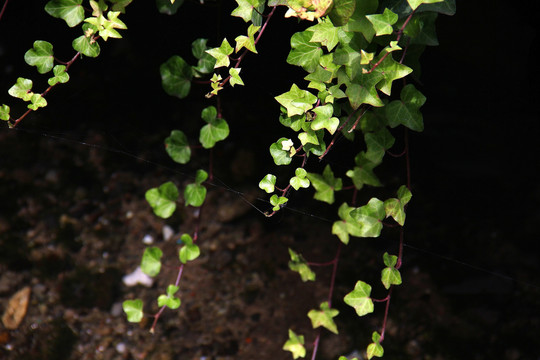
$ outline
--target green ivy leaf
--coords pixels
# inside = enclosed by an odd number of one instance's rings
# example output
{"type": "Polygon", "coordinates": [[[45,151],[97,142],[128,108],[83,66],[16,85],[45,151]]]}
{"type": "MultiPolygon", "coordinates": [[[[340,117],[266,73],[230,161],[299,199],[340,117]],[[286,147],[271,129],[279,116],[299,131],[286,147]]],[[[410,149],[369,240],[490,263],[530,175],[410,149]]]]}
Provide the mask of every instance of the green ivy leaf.
{"type": "Polygon", "coordinates": [[[248,36],[241,35],[235,38],[236,45],[235,50],[236,54],[237,53],[244,47],[250,51],[254,53],[257,53],[254,36],[260,28],[260,26],[254,26],[252,23],[248,28],[248,36]]]}
{"type": "Polygon", "coordinates": [[[419,6],[423,4],[429,4],[442,2],[444,0],[407,0],[412,10],[414,10],[419,6]]]}
{"type": "Polygon", "coordinates": [[[393,30],[393,26],[398,20],[398,15],[392,11],[385,7],[383,14],[367,15],[366,18],[372,23],[375,30],[376,36],[387,35],[392,34],[393,30]]]}
{"type": "Polygon", "coordinates": [[[222,67],[223,66],[227,67],[230,65],[230,61],[229,56],[234,50],[225,38],[219,48],[213,48],[205,51],[216,59],[216,63],[214,68],[222,67]]]}
{"type": "Polygon", "coordinates": [[[391,127],[395,127],[402,124],[412,130],[420,132],[424,130],[423,118],[419,108],[424,104],[426,100],[425,96],[416,89],[413,84],[408,84],[401,90],[401,100],[395,100],[389,103],[385,108],[387,118],[391,127]]]}
{"type": "Polygon", "coordinates": [[[308,316],[311,320],[313,328],[316,328],[322,326],[335,334],[338,334],[338,330],[333,318],[337,316],[340,312],[336,309],[330,309],[328,302],[323,302],[320,306],[320,310],[312,310],[308,312],[308,316]]]}
{"type": "Polygon", "coordinates": [[[352,218],[359,222],[361,225],[361,237],[378,237],[383,227],[382,222],[386,214],[384,208],[384,203],[380,200],[376,198],[371,198],[367,204],[361,207],[352,210],[350,214],[352,218]]]}
{"type": "Polygon", "coordinates": [[[58,65],[54,66],[53,71],[54,77],[49,78],[47,83],[51,86],[57,85],[55,84],[59,83],[65,83],[69,81],[69,75],[66,71],[66,66],[64,65],[58,65]]]}
{"type": "Polygon", "coordinates": [[[310,180],[306,178],[307,173],[305,169],[301,168],[297,168],[295,171],[295,176],[290,179],[290,184],[295,190],[299,190],[299,188],[308,188],[310,184],[310,180]]]}
{"type": "Polygon", "coordinates": [[[455,15],[456,9],[456,0],[444,0],[444,1],[433,3],[428,4],[424,4],[417,8],[417,13],[424,12],[434,12],[439,13],[450,16],[455,15]]]}
{"type": "MultiPolygon", "coordinates": [[[[87,36],[83,35],[73,40],[72,45],[73,49],[79,52],[84,55],[91,57],[97,57],[100,53],[100,48],[99,43],[92,38],[92,36],[87,37],[87,36]]],[[[84,25],[83,28],[84,30],[84,25]]]]}
{"type": "Polygon", "coordinates": [[[398,190],[398,199],[394,198],[388,199],[384,202],[386,217],[391,216],[396,222],[402,226],[404,225],[406,216],[405,211],[405,206],[411,199],[412,195],[408,188],[403,185],[398,190]]]}
{"type": "Polygon", "coordinates": [[[373,164],[379,164],[382,160],[387,150],[391,148],[395,144],[395,139],[387,128],[384,127],[379,130],[375,132],[371,132],[365,133],[364,137],[367,147],[367,151],[365,154],[365,158],[373,164]]]}
{"type": "Polygon", "coordinates": [[[189,162],[191,154],[191,150],[186,136],[182,131],[178,130],[172,130],[170,136],[165,139],[165,143],[166,151],[171,158],[176,162],[181,164],[185,164],[189,162]]]}
{"type": "Polygon", "coordinates": [[[343,203],[338,210],[338,214],[341,220],[334,222],[332,229],[332,234],[336,235],[344,244],[348,244],[349,240],[349,235],[357,237],[361,237],[363,233],[363,228],[361,223],[351,217],[350,213],[353,208],[348,206],[346,203],[343,203]]]}
{"type": "Polygon", "coordinates": [[[283,350],[291,352],[294,359],[301,357],[305,357],[306,353],[306,350],[304,346],[304,335],[296,335],[293,330],[289,329],[288,333],[289,337],[283,347],[283,350]]]}
{"type": "Polygon", "coordinates": [[[372,300],[370,297],[371,290],[371,286],[364,282],[359,280],[356,284],[354,289],[344,297],[344,302],[348,305],[354,308],[358,316],[363,316],[374,311],[374,305],[372,300]]]}
{"type": "Polygon", "coordinates": [[[264,1],[258,0],[236,0],[238,6],[232,11],[231,15],[242,18],[246,22],[253,21],[251,22],[256,23],[253,19],[261,16],[256,12],[260,10],[261,5],[264,6],[264,1]],[[257,8],[257,11],[252,11],[257,8]]]}
{"type": "Polygon", "coordinates": [[[435,46],[439,45],[436,32],[436,28],[435,24],[438,14],[434,12],[429,12],[425,13],[419,13],[415,14],[404,29],[404,33],[411,38],[410,44],[417,44],[422,45],[435,46]]]}
{"type": "Polygon", "coordinates": [[[240,85],[244,85],[244,83],[240,76],[239,75],[241,68],[230,68],[229,71],[230,76],[231,76],[230,82],[231,86],[233,86],[237,84],[240,85]]]}
{"type": "Polygon", "coordinates": [[[175,15],[179,8],[183,3],[183,0],[177,0],[173,1],[169,0],[156,0],[156,5],[160,13],[168,15],[175,15]]]}
{"type": "Polygon", "coordinates": [[[317,101],[317,97],[308,91],[299,89],[297,85],[293,83],[290,90],[274,98],[287,109],[287,116],[291,117],[295,115],[301,115],[305,113],[312,108],[316,101],[317,101]]]}
{"type": "Polygon", "coordinates": [[[191,67],[194,72],[194,76],[199,77],[203,74],[204,75],[212,73],[215,65],[216,59],[206,52],[208,48],[206,45],[208,39],[199,38],[192,43],[192,52],[194,57],[198,59],[197,66],[191,67]]]}
{"type": "Polygon", "coordinates": [[[311,124],[311,129],[315,130],[319,130],[325,128],[329,133],[333,135],[337,129],[339,125],[340,121],[337,117],[332,117],[334,109],[330,103],[325,105],[316,107],[312,110],[316,115],[315,120],[311,124]]]}
{"type": "Polygon", "coordinates": [[[38,40],[33,43],[33,48],[29,50],[25,53],[24,58],[26,63],[32,66],[36,66],[39,73],[43,74],[49,72],[53,67],[54,63],[53,50],[53,45],[46,41],[38,40]]]}
{"type": "MultiPolygon", "coordinates": [[[[355,159],[356,165],[353,169],[346,172],[346,176],[351,178],[356,189],[359,190],[365,185],[376,186],[381,186],[380,182],[376,175],[374,174],[373,170],[379,163],[374,162],[370,160],[365,152],[360,152],[355,159]]],[[[371,154],[372,158],[375,155],[371,154]]]]}
{"type": "Polygon", "coordinates": [[[334,26],[330,18],[326,17],[324,18],[320,18],[318,24],[310,27],[306,30],[314,32],[309,42],[319,42],[323,46],[327,47],[328,51],[332,51],[339,41],[338,34],[338,27],[334,26]]]}
{"type": "Polygon", "coordinates": [[[45,6],[45,11],[50,15],[56,18],[60,18],[64,20],[69,27],[73,27],[81,23],[84,19],[84,9],[82,5],[82,0],[50,0],[45,6]]]}
{"type": "Polygon", "coordinates": [[[173,295],[178,291],[179,287],[171,284],[172,285],[168,285],[167,289],[166,294],[162,294],[158,297],[157,302],[158,302],[158,306],[163,307],[161,306],[166,306],[171,309],[176,309],[180,306],[181,302],[181,300],[173,295]]]}
{"type": "Polygon", "coordinates": [[[130,322],[137,323],[141,321],[143,317],[143,313],[142,308],[143,308],[143,304],[142,300],[138,299],[134,299],[136,300],[125,300],[122,304],[123,309],[127,316],[128,321],[130,322]]]}
{"type": "Polygon", "coordinates": [[[271,144],[270,149],[270,153],[276,165],[289,165],[292,160],[292,156],[290,151],[291,147],[290,146],[284,151],[284,143],[291,141],[286,138],[282,137],[275,143],[271,144]]]}
{"type": "Polygon", "coordinates": [[[271,205],[273,206],[272,210],[275,211],[276,211],[280,210],[281,206],[286,203],[287,203],[288,199],[286,197],[280,196],[275,195],[275,194],[271,196],[270,201],[271,205]]]}
{"type": "Polygon", "coordinates": [[[310,281],[314,281],[316,277],[315,273],[311,269],[302,255],[298,254],[289,248],[290,261],[289,261],[288,265],[291,270],[299,273],[303,282],[310,281]]]}
{"type": "Polygon", "coordinates": [[[182,263],[185,264],[189,261],[194,260],[199,257],[200,253],[200,249],[197,245],[193,243],[193,240],[189,234],[183,234],[180,239],[184,245],[180,248],[179,253],[179,258],[182,263]]]}
{"type": "Polygon", "coordinates": [[[147,247],[144,252],[142,257],[141,266],[142,271],[149,276],[155,276],[160,273],[161,267],[161,258],[163,254],[161,250],[157,247],[147,247]]]}
{"type": "Polygon", "coordinates": [[[10,108],[8,105],[4,104],[3,103],[0,107],[0,120],[8,121],[10,118],[10,108]]]}
{"type": "Polygon", "coordinates": [[[381,281],[387,290],[392,285],[400,285],[402,282],[401,276],[399,270],[395,268],[397,261],[397,256],[391,255],[390,256],[386,251],[383,256],[383,260],[386,266],[382,271],[381,276],[381,281]]]}
{"type": "Polygon", "coordinates": [[[275,184],[276,180],[276,176],[272,174],[267,174],[259,183],[259,187],[267,193],[271,193],[274,192],[275,184]]]}
{"type": "Polygon", "coordinates": [[[170,181],[163,184],[158,188],[154,188],[150,189],[145,193],[145,197],[147,201],[150,205],[156,215],[162,218],[167,218],[172,215],[176,208],[176,202],[178,198],[179,194],[178,190],[175,184],[170,181]]]}
{"type": "Polygon", "coordinates": [[[370,72],[372,73],[359,74],[355,77],[354,81],[347,86],[346,93],[349,99],[351,106],[356,109],[363,104],[368,104],[377,107],[382,107],[384,104],[379,97],[376,87],[375,87],[383,78],[382,74],[377,72],[370,72]]]}
{"type": "Polygon", "coordinates": [[[32,94],[31,99],[30,98],[31,103],[27,107],[32,110],[37,110],[38,108],[47,106],[47,102],[45,98],[43,98],[41,94],[32,94]]]}
{"type": "Polygon", "coordinates": [[[384,353],[383,347],[380,343],[380,334],[377,333],[379,332],[373,332],[372,337],[373,344],[372,342],[367,348],[367,355],[368,359],[370,359],[374,357],[382,357],[384,353]]]}
{"type": "Polygon", "coordinates": [[[225,119],[220,118],[216,118],[201,128],[200,133],[199,140],[203,147],[207,149],[214,147],[215,143],[219,141],[224,140],[229,134],[229,128],[228,124],[225,119]]]}
{"type": "Polygon", "coordinates": [[[311,182],[316,191],[314,195],[314,199],[328,203],[333,205],[334,199],[334,191],[338,191],[342,189],[342,182],[341,178],[336,178],[329,164],[325,168],[322,174],[311,173],[307,173],[307,177],[311,182]]]}
{"type": "Polygon", "coordinates": [[[189,94],[190,90],[193,73],[191,66],[186,63],[180,56],[175,55],[171,57],[164,63],[160,67],[160,71],[163,88],[168,95],[175,96],[179,98],[184,98],[189,94]]]}
{"type": "Polygon", "coordinates": [[[32,97],[33,93],[31,91],[33,84],[32,80],[20,77],[19,77],[15,85],[14,85],[8,90],[8,94],[14,97],[19,98],[25,101],[30,101],[32,97]]]}
{"type": "Polygon", "coordinates": [[[314,71],[319,63],[319,60],[323,53],[321,47],[310,41],[313,35],[312,31],[296,32],[291,38],[291,50],[286,60],[288,64],[300,66],[305,70],[310,73],[314,71]]]}
{"type": "Polygon", "coordinates": [[[356,6],[356,0],[334,0],[334,3],[332,9],[328,15],[332,21],[335,26],[338,27],[345,25],[349,20],[353,14],[355,10],[356,6]]]}
{"type": "Polygon", "coordinates": [[[401,79],[409,74],[414,70],[404,65],[399,63],[392,58],[392,56],[387,56],[379,65],[379,66],[374,70],[382,75],[382,79],[377,85],[377,89],[386,94],[387,95],[391,95],[391,89],[393,80],[401,79]]]}
{"type": "Polygon", "coordinates": [[[197,170],[195,178],[195,183],[190,184],[185,187],[184,195],[186,206],[191,205],[191,206],[198,207],[202,205],[204,201],[206,196],[207,190],[202,184],[208,177],[208,173],[203,170],[197,170]]]}

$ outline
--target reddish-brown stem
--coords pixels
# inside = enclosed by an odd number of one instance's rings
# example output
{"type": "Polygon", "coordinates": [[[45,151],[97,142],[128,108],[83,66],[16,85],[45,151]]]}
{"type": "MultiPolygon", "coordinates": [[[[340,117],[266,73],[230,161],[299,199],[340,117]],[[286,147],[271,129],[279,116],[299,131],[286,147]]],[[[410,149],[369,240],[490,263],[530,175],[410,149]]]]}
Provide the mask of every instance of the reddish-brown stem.
{"type": "Polygon", "coordinates": [[[384,339],[387,322],[389,310],[391,295],[393,287],[392,285],[389,290],[388,297],[387,295],[386,301],[385,312],[383,321],[383,325],[381,331],[380,341],[378,342],[382,342],[384,339]]]}
{"type": "Polygon", "coordinates": [[[8,0],[6,0],[4,3],[0,12],[0,19],[1,19],[4,13],[8,3],[8,0]]]}
{"type": "MultiPolygon", "coordinates": [[[[154,316],[154,319],[152,325],[149,332],[153,334],[159,318],[165,309],[167,305],[163,305],[159,310],[154,316]]],[[[177,286],[179,285],[182,275],[184,267],[183,263],[178,269],[177,278],[176,276],[175,284],[173,285],[177,286]]]]}
{"type": "MultiPolygon", "coordinates": [[[[321,160],[324,158],[334,144],[337,138],[337,137],[348,123],[352,117],[355,113],[361,109],[359,108],[358,108],[350,114],[340,127],[338,128],[333,137],[330,143],[327,147],[325,151],[319,158],[321,160]]],[[[359,117],[360,118],[365,112],[365,110],[363,111],[359,117]]]]}

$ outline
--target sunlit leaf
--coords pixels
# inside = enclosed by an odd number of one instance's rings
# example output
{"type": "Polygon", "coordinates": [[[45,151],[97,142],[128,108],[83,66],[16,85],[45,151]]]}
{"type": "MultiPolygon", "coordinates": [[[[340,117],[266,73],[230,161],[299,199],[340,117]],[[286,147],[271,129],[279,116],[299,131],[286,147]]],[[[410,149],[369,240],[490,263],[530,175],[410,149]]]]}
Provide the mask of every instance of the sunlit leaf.
{"type": "Polygon", "coordinates": [[[39,73],[43,74],[49,72],[53,67],[54,63],[53,50],[53,45],[46,41],[38,40],[33,43],[33,48],[29,50],[25,53],[24,58],[26,63],[32,66],[36,66],[39,73]]]}
{"type": "Polygon", "coordinates": [[[274,192],[275,184],[276,180],[276,176],[271,174],[267,174],[259,183],[259,187],[267,193],[271,193],[274,192]]]}
{"type": "Polygon", "coordinates": [[[142,300],[138,299],[134,299],[136,300],[125,300],[122,304],[123,309],[127,316],[128,321],[130,322],[137,323],[141,321],[143,317],[143,313],[142,308],[143,308],[143,304],[142,300]]]}
{"type": "Polygon", "coordinates": [[[163,184],[158,188],[154,188],[150,189],[145,193],[145,197],[148,202],[156,215],[162,218],[167,218],[172,215],[176,208],[176,202],[178,198],[179,194],[178,190],[175,184],[170,181],[163,184]]]}
{"type": "Polygon", "coordinates": [[[310,281],[314,281],[316,277],[315,273],[311,269],[302,255],[298,254],[289,248],[290,261],[289,261],[288,265],[291,270],[299,273],[303,282],[310,281]]]}
{"type": "Polygon", "coordinates": [[[330,308],[328,302],[323,302],[320,306],[320,310],[311,310],[308,312],[308,316],[311,320],[313,328],[316,328],[322,326],[335,334],[338,334],[338,330],[336,325],[333,319],[335,317],[339,314],[339,310],[330,308]]]}
{"type": "Polygon", "coordinates": [[[304,346],[304,335],[297,335],[289,328],[289,337],[283,347],[283,350],[290,351],[294,359],[301,357],[305,357],[306,353],[306,350],[304,346]]]}
{"type": "Polygon", "coordinates": [[[308,91],[299,89],[297,85],[293,83],[290,90],[274,98],[287,109],[287,116],[291,117],[295,115],[302,115],[313,107],[313,104],[317,101],[317,97],[308,91]]]}
{"type": "Polygon", "coordinates": [[[73,27],[81,23],[84,19],[84,9],[82,5],[82,0],[50,0],[45,6],[45,11],[50,15],[54,17],[63,19],[69,27],[73,27]]]}
{"type": "Polygon", "coordinates": [[[371,286],[363,281],[357,281],[354,289],[344,297],[344,302],[348,305],[354,308],[358,316],[363,316],[374,311],[374,305],[372,299],[370,298],[371,290],[371,286]]]}
{"type": "Polygon", "coordinates": [[[161,267],[161,258],[163,254],[161,250],[157,247],[147,247],[144,252],[142,257],[141,266],[141,270],[146,274],[150,276],[155,276],[160,273],[161,267]]]}

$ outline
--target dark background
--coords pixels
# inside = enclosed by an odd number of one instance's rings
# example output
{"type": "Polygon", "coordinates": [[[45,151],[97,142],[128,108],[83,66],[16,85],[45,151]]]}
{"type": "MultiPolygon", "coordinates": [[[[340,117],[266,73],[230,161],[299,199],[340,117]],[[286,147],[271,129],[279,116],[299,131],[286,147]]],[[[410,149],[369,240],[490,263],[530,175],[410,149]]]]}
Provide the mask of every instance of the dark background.
{"type": "MultiPolygon", "coordinates": [[[[534,21],[539,11],[536,2],[458,1],[457,14],[451,17],[440,16],[437,23],[440,46],[427,49],[421,60],[422,73],[418,87],[428,99],[423,109],[425,132],[411,135],[411,152],[413,199],[408,210],[405,256],[406,266],[427,271],[442,290],[454,313],[475,319],[476,311],[497,313],[495,322],[486,321],[481,334],[468,340],[459,338],[459,329],[447,341],[470,346],[472,354],[480,354],[495,343],[508,359],[516,348],[524,359],[536,359],[539,353],[533,343],[539,339],[539,257],[537,252],[540,194],[538,156],[538,115],[536,109],[538,98],[538,28],[534,21]],[[510,332],[498,333],[496,328],[516,318],[528,319],[514,326],[510,332]]],[[[175,17],[156,14],[153,2],[137,1],[130,5],[124,18],[129,30],[121,32],[125,39],[101,42],[102,54],[96,59],[85,58],[73,64],[70,82],[56,87],[47,98],[49,106],[29,116],[21,123],[20,146],[37,141],[45,134],[91,143],[88,133],[100,133],[99,146],[122,150],[155,162],[170,165],[160,144],[173,127],[195,133],[200,125],[188,120],[198,118],[201,109],[214,103],[203,98],[206,88],[198,87],[183,101],[169,97],[160,89],[159,66],[172,55],[179,54],[193,62],[188,49],[196,36],[209,37],[211,46],[217,46],[225,35],[230,41],[246,29],[242,20],[228,18],[231,7],[210,2],[205,8],[196,2],[186,2],[175,17]]],[[[258,157],[252,173],[241,181],[224,173],[222,177],[232,186],[248,180],[255,184],[272,165],[266,149],[284,129],[277,122],[279,107],[272,98],[288,90],[292,78],[300,85],[302,73],[283,63],[290,48],[282,40],[298,29],[293,19],[283,19],[280,11],[272,20],[259,46],[259,56],[248,55],[241,67],[246,88],[226,89],[223,93],[224,114],[231,126],[231,137],[220,151],[228,156],[236,146],[256,153],[258,157]],[[264,124],[276,124],[269,132],[264,124]]],[[[63,21],[46,16],[37,2],[10,1],[0,24],[0,102],[10,104],[13,114],[23,113],[6,92],[19,76],[37,79],[36,72],[24,63],[23,56],[37,38],[52,42],[58,58],[68,59],[72,57],[71,40],[79,35],[77,28],[67,31],[63,21]]],[[[113,153],[118,165],[129,167],[137,161],[113,153]]],[[[20,149],[3,149],[2,153],[16,157],[20,149]]],[[[383,248],[394,243],[383,238],[378,244],[383,248]]],[[[45,88],[36,80],[35,89],[45,88]]]]}

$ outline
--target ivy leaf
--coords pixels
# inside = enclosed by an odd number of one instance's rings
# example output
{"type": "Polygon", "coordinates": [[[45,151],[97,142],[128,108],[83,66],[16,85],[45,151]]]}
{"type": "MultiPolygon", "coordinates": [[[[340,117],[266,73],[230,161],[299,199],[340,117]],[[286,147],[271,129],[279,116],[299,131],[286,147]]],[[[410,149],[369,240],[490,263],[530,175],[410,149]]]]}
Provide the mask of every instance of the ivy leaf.
{"type": "MultiPolygon", "coordinates": [[[[72,45],[73,49],[89,57],[97,57],[100,53],[100,47],[98,42],[94,40],[92,36],[87,36],[83,35],[73,40],[72,45]]],[[[84,30],[84,25],[83,28],[84,30]]]]}
{"type": "Polygon", "coordinates": [[[392,11],[386,8],[382,14],[366,15],[366,18],[372,23],[375,30],[375,36],[388,35],[392,34],[393,30],[393,26],[398,20],[398,15],[392,11]]]}
{"type": "Polygon", "coordinates": [[[184,98],[189,94],[190,90],[193,73],[191,66],[186,63],[184,59],[177,55],[171,57],[164,63],[160,67],[160,73],[163,88],[168,95],[175,96],[179,98],[184,98]]]}
{"type": "Polygon", "coordinates": [[[246,22],[252,21],[253,17],[253,12],[254,8],[258,9],[261,5],[264,5],[264,1],[256,0],[236,0],[238,7],[233,10],[231,14],[233,16],[240,17],[246,22]]]}
{"type": "Polygon", "coordinates": [[[310,281],[314,281],[316,277],[315,273],[311,270],[305,259],[299,254],[298,254],[289,248],[290,259],[288,265],[291,270],[299,273],[303,282],[310,281]]]}
{"type": "Polygon", "coordinates": [[[14,85],[8,90],[8,94],[14,97],[19,98],[25,101],[30,101],[32,97],[33,93],[31,91],[33,84],[32,80],[20,77],[19,77],[15,85],[14,85]]]}
{"type": "MultiPolygon", "coordinates": [[[[376,186],[381,186],[380,182],[376,175],[374,174],[373,170],[379,163],[371,161],[367,156],[365,152],[361,152],[355,157],[356,165],[353,169],[346,172],[346,175],[351,178],[356,189],[359,190],[365,185],[376,186]]],[[[375,155],[371,154],[372,158],[375,155]]]]}
{"type": "Polygon", "coordinates": [[[354,308],[358,316],[363,316],[374,311],[374,305],[372,300],[370,297],[371,290],[371,286],[364,282],[359,280],[356,284],[354,289],[344,297],[344,302],[348,305],[354,308]]]}
{"type": "Polygon", "coordinates": [[[383,347],[380,343],[380,334],[377,333],[379,332],[373,332],[372,337],[373,344],[372,342],[367,348],[367,355],[368,359],[370,359],[375,356],[376,357],[382,357],[384,353],[383,347]]]}
{"type": "Polygon", "coordinates": [[[184,195],[186,206],[190,205],[196,207],[198,207],[202,205],[204,201],[206,196],[207,190],[202,184],[208,177],[208,173],[203,170],[197,170],[195,178],[195,183],[189,184],[185,187],[184,195]]]}
{"type": "Polygon", "coordinates": [[[387,128],[384,127],[379,130],[375,132],[371,132],[365,133],[364,137],[367,147],[367,151],[364,157],[374,164],[379,164],[384,156],[387,150],[391,148],[394,145],[395,139],[387,128]]]}
{"type": "Polygon", "coordinates": [[[215,65],[216,59],[206,52],[207,48],[206,44],[209,39],[199,38],[192,43],[192,53],[194,57],[198,59],[197,66],[192,67],[192,70],[194,70],[194,76],[200,77],[200,74],[208,74],[212,73],[215,65]]]}
{"type": "Polygon", "coordinates": [[[444,0],[444,1],[427,4],[424,4],[417,8],[417,13],[424,12],[434,12],[439,13],[450,16],[455,15],[456,11],[456,0],[444,0]]]}
{"type": "Polygon", "coordinates": [[[214,68],[222,67],[223,66],[227,67],[230,65],[230,61],[229,56],[234,50],[229,43],[226,38],[222,42],[221,46],[218,48],[213,48],[205,51],[216,59],[216,63],[214,68]]]}
{"type": "Polygon", "coordinates": [[[424,95],[415,88],[413,84],[408,84],[401,90],[401,100],[395,100],[389,103],[385,108],[387,118],[388,118],[390,127],[395,127],[402,124],[412,130],[420,132],[424,130],[423,118],[419,108],[425,103],[426,99],[424,95]]]}
{"type": "Polygon", "coordinates": [[[238,52],[237,53],[244,47],[250,51],[254,53],[258,53],[255,47],[255,41],[254,36],[260,28],[260,26],[254,26],[252,23],[248,28],[248,36],[241,35],[235,38],[236,43],[235,52],[238,52]]]}
{"type": "Polygon", "coordinates": [[[273,206],[272,210],[275,211],[279,211],[283,204],[287,203],[288,199],[286,197],[280,196],[279,197],[275,194],[271,196],[270,201],[271,205],[273,206]]]}
{"type": "Polygon", "coordinates": [[[292,160],[291,153],[289,149],[283,151],[283,143],[291,140],[283,137],[276,142],[271,145],[269,150],[272,157],[276,165],[289,165],[292,160]]]}
{"type": "Polygon", "coordinates": [[[319,60],[323,53],[321,47],[310,41],[313,35],[311,31],[306,30],[306,31],[295,33],[291,38],[291,50],[286,60],[288,64],[300,66],[305,70],[310,73],[314,71],[319,63],[319,60]]]}
{"type": "Polygon", "coordinates": [[[323,46],[327,47],[328,51],[332,51],[339,41],[338,34],[338,27],[334,26],[330,18],[327,17],[319,19],[319,24],[310,27],[306,30],[314,32],[309,42],[319,42],[323,46]]]}
{"type": "Polygon", "coordinates": [[[387,290],[392,285],[400,285],[402,282],[401,276],[399,270],[395,268],[397,261],[397,256],[393,255],[389,255],[386,251],[383,256],[383,260],[386,266],[382,271],[381,276],[381,281],[387,290]]]}
{"type": "Polygon", "coordinates": [[[425,13],[415,14],[409,22],[404,30],[404,33],[411,38],[410,44],[417,44],[422,45],[435,46],[439,45],[436,33],[435,21],[436,21],[438,14],[434,12],[429,12],[425,13]]]}
{"type": "Polygon", "coordinates": [[[292,187],[296,190],[300,188],[308,188],[310,184],[310,180],[306,178],[307,173],[305,169],[301,168],[297,168],[295,171],[295,176],[290,179],[290,183],[292,187]]]}
{"type": "Polygon", "coordinates": [[[40,94],[32,94],[31,99],[30,98],[31,103],[27,107],[32,110],[37,110],[38,108],[47,106],[47,102],[45,98],[40,94]]]}
{"type": "Polygon", "coordinates": [[[299,134],[298,133],[298,138],[300,141],[302,145],[310,144],[319,145],[319,140],[316,132],[315,132],[310,129],[308,129],[308,130],[299,134]]]}
{"type": "Polygon", "coordinates": [[[45,11],[50,15],[56,18],[60,18],[64,20],[69,27],[73,27],[81,23],[84,19],[84,10],[82,4],[82,0],[50,0],[45,6],[45,11]]]}
{"type": "Polygon", "coordinates": [[[392,58],[392,56],[387,56],[374,71],[381,73],[382,79],[377,85],[377,89],[378,89],[387,95],[391,95],[391,89],[393,80],[401,79],[409,74],[414,70],[404,65],[399,63],[392,58]]]}
{"type": "Polygon", "coordinates": [[[315,119],[311,124],[311,129],[315,130],[319,130],[325,128],[329,133],[333,135],[337,129],[339,125],[340,121],[337,117],[332,117],[334,110],[332,104],[328,104],[321,106],[319,106],[313,109],[313,112],[317,115],[315,119]]]}
{"type": "Polygon", "coordinates": [[[384,202],[386,217],[391,216],[396,222],[402,226],[404,225],[406,216],[405,211],[405,205],[409,202],[412,197],[410,190],[404,185],[398,189],[398,199],[394,198],[388,199],[384,202]]]}
{"type": "Polygon", "coordinates": [[[294,359],[296,359],[299,357],[305,357],[306,353],[306,350],[304,346],[304,335],[296,335],[293,330],[289,329],[288,333],[289,337],[283,347],[283,350],[291,352],[294,359]]]}
{"type": "Polygon", "coordinates": [[[179,194],[178,190],[175,184],[170,181],[163,184],[158,188],[154,188],[150,189],[145,193],[145,197],[147,201],[150,205],[156,215],[162,218],[167,218],[172,215],[176,208],[176,202],[178,198],[179,194]]]}
{"type": "Polygon", "coordinates": [[[368,104],[377,107],[382,107],[384,104],[377,93],[376,85],[382,80],[383,76],[377,72],[370,72],[372,73],[359,74],[355,77],[354,81],[347,86],[346,93],[349,98],[350,103],[354,110],[363,104],[368,104]]]}
{"type": "Polygon", "coordinates": [[[414,10],[419,6],[423,4],[429,4],[442,2],[444,0],[407,0],[412,10],[414,10]]]}
{"type": "Polygon", "coordinates": [[[54,77],[48,79],[48,83],[50,86],[54,86],[58,83],[65,83],[69,81],[69,74],[65,71],[67,66],[63,65],[58,65],[54,66],[53,71],[54,77]]]}
{"type": "Polygon", "coordinates": [[[267,193],[271,193],[274,192],[275,184],[276,180],[276,176],[271,174],[267,174],[259,183],[259,187],[267,193]]]}
{"type": "Polygon", "coordinates": [[[38,40],[33,43],[33,48],[29,50],[25,53],[24,58],[26,63],[32,66],[36,66],[39,73],[43,74],[49,72],[53,67],[54,62],[53,51],[53,45],[46,41],[38,40]]]}
{"type": "Polygon", "coordinates": [[[157,247],[147,247],[144,252],[142,257],[141,264],[141,270],[149,276],[155,276],[160,273],[161,267],[161,258],[163,254],[161,250],[157,247]]]}
{"type": "Polygon", "coordinates": [[[329,164],[325,168],[322,174],[311,173],[307,173],[307,177],[311,182],[316,191],[314,195],[314,199],[328,203],[333,205],[334,199],[334,191],[338,191],[342,189],[342,182],[341,178],[336,178],[329,164]]]}
{"type": "Polygon", "coordinates": [[[183,4],[183,0],[177,0],[173,1],[169,0],[156,0],[156,5],[158,9],[158,10],[161,14],[172,15],[176,14],[176,13],[181,5],[183,4]]]}
{"type": "Polygon", "coordinates": [[[161,306],[166,306],[171,309],[176,309],[180,306],[181,302],[181,300],[173,295],[178,291],[179,287],[174,285],[168,285],[167,289],[166,294],[162,294],[158,297],[157,302],[158,302],[158,306],[163,307],[161,306]]]}
{"type": "Polygon", "coordinates": [[[349,20],[353,14],[355,10],[356,6],[356,1],[352,0],[334,0],[334,3],[332,9],[329,14],[328,14],[334,26],[339,27],[345,25],[349,20]]]}
{"type": "Polygon", "coordinates": [[[186,234],[182,234],[181,239],[182,243],[184,244],[179,251],[179,258],[182,263],[185,264],[189,261],[194,260],[199,257],[200,253],[200,249],[197,245],[193,243],[193,240],[190,235],[186,234]]]}
{"type": "Polygon", "coordinates": [[[142,312],[143,304],[143,303],[141,299],[136,299],[134,300],[125,300],[122,304],[123,309],[127,316],[127,318],[129,322],[138,323],[142,320],[143,316],[143,310],[142,312]]]}
{"type": "Polygon", "coordinates": [[[287,116],[291,117],[295,115],[301,115],[305,113],[312,108],[313,104],[317,101],[317,97],[308,91],[299,89],[297,85],[293,83],[290,90],[274,98],[287,109],[287,116]]]}
{"type": "Polygon", "coordinates": [[[165,145],[166,151],[173,161],[181,164],[185,164],[190,161],[191,152],[186,135],[182,131],[178,130],[172,130],[170,136],[165,139],[165,145]]]}
{"type": "MultiPolygon", "coordinates": [[[[199,141],[205,149],[208,149],[214,147],[216,142],[222,141],[228,137],[230,131],[228,124],[225,119],[219,118],[214,118],[210,120],[206,120],[207,124],[202,127],[200,131],[199,141]]],[[[208,107],[202,111],[204,112],[208,107]]]]}
{"type": "Polygon", "coordinates": [[[371,198],[367,204],[361,207],[352,210],[350,214],[352,218],[359,222],[361,225],[361,233],[360,237],[377,237],[379,236],[383,226],[382,221],[386,215],[384,207],[384,203],[380,200],[376,198],[371,198]]]}
{"type": "Polygon", "coordinates": [[[338,330],[333,318],[337,316],[340,312],[336,309],[330,309],[328,302],[323,302],[320,306],[320,310],[312,310],[308,312],[308,316],[311,320],[313,328],[316,328],[322,326],[335,334],[338,334],[338,330]]]}
{"type": "Polygon", "coordinates": [[[0,120],[8,121],[10,118],[10,108],[8,105],[4,104],[3,103],[0,107],[0,120]]]}
{"type": "Polygon", "coordinates": [[[234,85],[238,84],[239,85],[244,85],[244,83],[240,76],[239,75],[240,70],[241,72],[241,68],[231,68],[229,69],[229,73],[231,76],[230,83],[234,88],[234,85]]]}
{"type": "Polygon", "coordinates": [[[343,203],[338,210],[338,214],[341,220],[334,222],[332,229],[332,234],[336,235],[344,244],[348,244],[349,240],[349,235],[357,237],[361,237],[363,233],[362,230],[362,224],[353,218],[350,214],[353,208],[348,206],[346,203],[343,203]]]}

